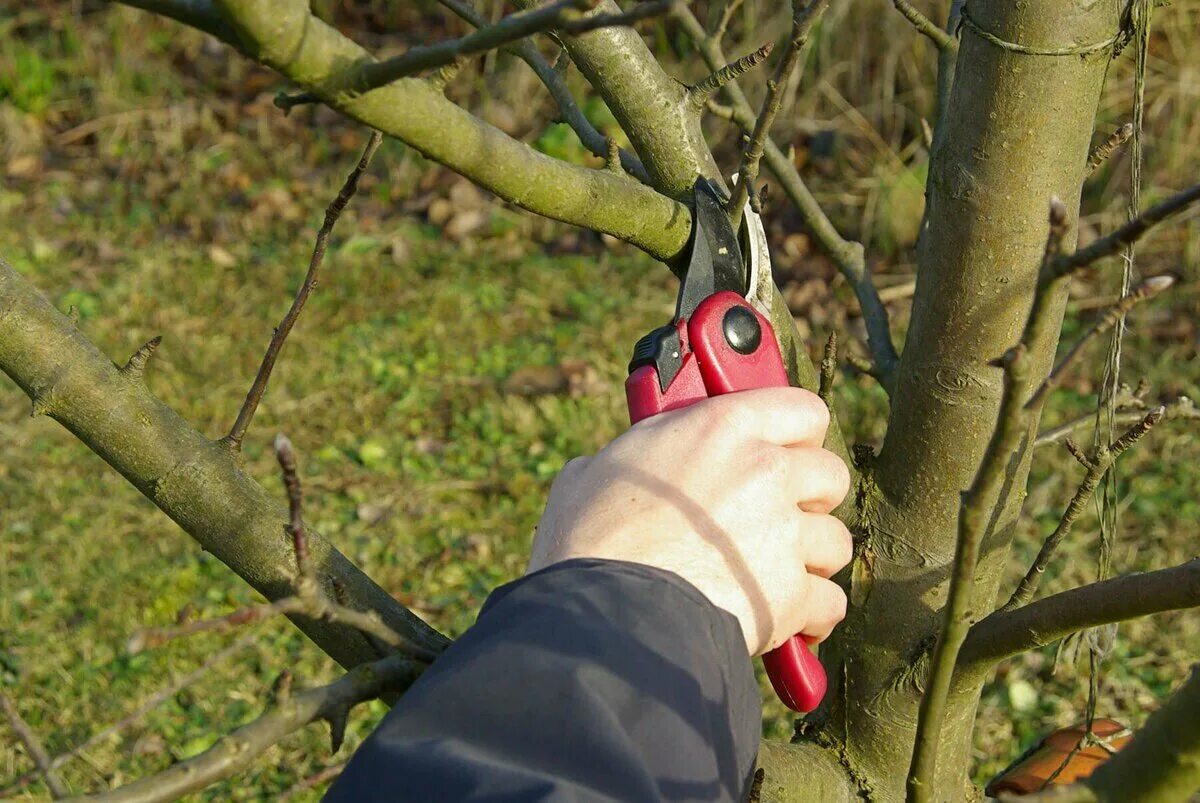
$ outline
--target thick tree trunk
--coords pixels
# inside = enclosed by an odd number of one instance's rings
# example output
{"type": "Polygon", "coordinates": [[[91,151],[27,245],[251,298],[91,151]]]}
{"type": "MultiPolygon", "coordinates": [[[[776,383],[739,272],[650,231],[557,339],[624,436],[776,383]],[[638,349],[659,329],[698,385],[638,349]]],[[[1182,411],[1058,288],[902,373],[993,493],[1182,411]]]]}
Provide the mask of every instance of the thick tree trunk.
{"type": "MultiPolygon", "coordinates": [[[[844,682],[832,704],[830,724],[857,770],[870,781],[879,800],[902,799],[923,679],[910,668],[928,645],[941,618],[955,546],[961,492],[970,486],[995,423],[1001,389],[1001,370],[987,365],[1019,340],[1030,306],[1047,233],[1049,200],[1055,195],[1076,210],[1095,115],[1112,48],[1081,55],[1043,55],[1050,51],[1079,51],[1115,37],[1120,17],[1113,3],[976,0],[964,25],[956,75],[932,161],[912,320],[898,375],[888,436],[864,482],[862,538],[850,581],[852,612],[830,651],[841,663],[844,682]]],[[[1024,491],[1028,465],[1028,449],[1016,456],[990,536],[986,538],[977,576],[974,619],[990,612],[1024,491]]],[[[964,795],[978,685],[955,693],[942,742],[950,753],[939,760],[936,799],[957,800],[964,795]]],[[[1032,343],[1033,375],[1047,372],[1056,342],[1032,343]]],[[[1063,299],[1055,300],[1055,319],[1061,318],[1063,299]]]]}

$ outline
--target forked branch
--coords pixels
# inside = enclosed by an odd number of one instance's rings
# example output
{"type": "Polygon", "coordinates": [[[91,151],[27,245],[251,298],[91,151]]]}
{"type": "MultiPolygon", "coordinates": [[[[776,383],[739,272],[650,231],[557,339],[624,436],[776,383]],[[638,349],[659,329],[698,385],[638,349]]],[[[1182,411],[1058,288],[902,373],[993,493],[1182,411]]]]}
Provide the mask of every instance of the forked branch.
{"type": "Polygon", "coordinates": [[[908,0],[893,0],[893,5],[915,28],[918,32],[925,36],[940,50],[957,50],[959,41],[948,33],[914,7],[908,0]]]}
{"type": "MultiPolygon", "coordinates": [[[[204,547],[270,600],[291,596],[295,575],[293,554],[284,529],[289,516],[276,499],[243,473],[230,451],[199,433],[149,392],[143,383],[133,383],[62,314],[13,269],[0,260],[0,369],[34,400],[40,400],[44,412],[62,424],[126,478],[204,547]]],[[[373,611],[408,641],[438,652],[447,640],[406,609],[316,533],[307,532],[308,553],[323,583],[344,589],[339,604],[357,611],[373,611]]],[[[294,622],[319,646],[347,668],[378,657],[376,646],[352,626],[299,616],[294,622]]]]}
{"type": "Polygon", "coordinates": [[[158,646],[170,640],[202,632],[221,632],[278,615],[300,616],[353,627],[365,635],[418,661],[429,664],[437,658],[438,652],[415,643],[389,626],[373,611],[359,611],[334,602],[324,592],[309,553],[308,538],[302,515],[302,493],[295,452],[290,440],[281,433],[275,438],[275,450],[288,500],[289,516],[288,531],[296,564],[295,594],[269,603],[239,609],[222,617],[188,622],[175,627],[141,630],[130,639],[127,649],[131,653],[158,646]]]}
{"type": "Polygon", "coordinates": [[[908,799],[914,803],[925,803],[931,800],[944,718],[959,653],[970,629],[969,610],[981,545],[992,511],[997,503],[1013,455],[1019,453],[1019,443],[1027,427],[1023,402],[1028,380],[1025,346],[1023,342],[1005,354],[999,363],[1004,371],[1004,385],[998,421],[972,485],[964,495],[959,518],[958,537],[951,574],[949,592],[938,637],[933,649],[928,678],[920,706],[913,757],[908,777],[908,799]]]}

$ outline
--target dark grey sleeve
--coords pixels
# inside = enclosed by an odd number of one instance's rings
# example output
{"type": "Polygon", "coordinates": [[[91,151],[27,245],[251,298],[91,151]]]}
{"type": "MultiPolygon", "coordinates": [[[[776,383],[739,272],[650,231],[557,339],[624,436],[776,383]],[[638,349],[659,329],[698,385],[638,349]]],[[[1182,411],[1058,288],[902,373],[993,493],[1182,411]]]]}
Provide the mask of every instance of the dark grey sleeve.
{"type": "Polygon", "coordinates": [[[593,801],[717,801],[745,799],[760,741],[761,702],[736,618],[712,605],[699,591],[674,574],[622,561],[576,560],[556,565],[495,590],[475,623],[412,687],[355,754],[326,801],[593,801]]]}

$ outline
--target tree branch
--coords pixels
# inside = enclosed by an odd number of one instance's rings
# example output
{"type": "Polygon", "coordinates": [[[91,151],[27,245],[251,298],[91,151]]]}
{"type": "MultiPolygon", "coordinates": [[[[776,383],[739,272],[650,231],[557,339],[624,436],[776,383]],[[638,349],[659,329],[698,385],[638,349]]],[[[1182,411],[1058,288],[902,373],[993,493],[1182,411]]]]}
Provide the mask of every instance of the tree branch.
{"type": "Polygon", "coordinates": [[[1025,364],[1026,348],[1024,341],[1003,356],[1004,386],[998,421],[972,485],[964,495],[959,520],[958,538],[951,572],[949,593],[939,634],[933,650],[928,679],[920,705],[913,756],[908,777],[908,798],[911,803],[926,803],[931,799],[944,717],[959,654],[970,627],[969,608],[980,549],[993,510],[998,502],[1011,460],[1019,451],[1019,442],[1026,429],[1023,397],[1028,378],[1028,369],[1025,364]]]}
{"type": "MultiPolygon", "coordinates": [[[[1094,412],[1059,425],[1042,430],[1038,435],[1034,443],[1035,447],[1051,445],[1067,438],[1075,432],[1095,424],[1096,417],[1094,412]]],[[[1181,396],[1179,399],[1161,404],[1164,411],[1164,420],[1180,419],[1187,420],[1200,420],[1200,412],[1190,398],[1181,396]]],[[[1132,424],[1142,419],[1146,411],[1145,407],[1125,409],[1118,409],[1114,420],[1115,424],[1132,424]]]]}
{"type": "Polygon", "coordinates": [[[786,83],[794,68],[801,50],[808,39],[812,27],[827,7],[829,0],[812,0],[802,8],[797,7],[798,0],[793,1],[793,21],[791,38],[771,80],[767,83],[767,94],[753,127],[747,144],[743,151],[737,179],[728,207],[732,225],[735,231],[740,229],[742,213],[758,175],[766,139],[781,104],[786,83]]]}
{"type": "Polygon", "coordinates": [[[1167,611],[1200,606],[1200,557],[1172,568],[1126,575],[1094,583],[1046,597],[1014,610],[994,612],[971,628],[959,656],[958,671],[965,679],[988,669],[1001,660],[1054,642],[1068,635],[1089,628],[1167,611]]]}
{"type": "Polygon", "coordinates": [[[119,0],[122,4],[170,18],[209,34],[223,41],[231,42],[236,40],[236,32],[215,6],[212,0],[119,0]]]}
{"type": "Polygon", "coordinates": [[[818,396],[830,407],[837,364],[837,333],[834,329],[829,335],[820,365],[820,380],[818,396]]]}
{"type": "Polygon", "coordinates": [[[6,716],[13,731],[24,747],[37,768],[37,774],[43,777],[54,799],[64,798],[71,793],[52,767],[50,758],[37,735],[22,717],[9,697],[5,693],[0,693],[0,708],[6,716]]]}
{"type": "Polygon", "coordinates": [[[728,29],[728,27],[735,13],[742,7],[744,0],[727,0],[722,10],[722,13],[716,26],[712,32],[711,37],[718,43],[722,41],[728,29]]]}
{"type": "MultiPolygon", "coordinates": [[[[443,164],[516,205],[542,215],[607,233],[629,242],[660,259],[671,259],[685,247],[690,233],[690,214],[685,206],[625,176],[566,163],[547,156],[487,124],[450,102],[428,81],[408,78],[366,93],[349,92],[343,82],[372,57],[367,52],[333,28],[311,16],[306,0],[221,0],[220,11],[238,33],[231,43],[251,57],[273,68],[351,118],[400,139],[428,157],[443,164]]],[[[627,28],[607,28],[582,37],[603,35],[611,31],[624,31],[636,38],[637,33],[627,28]]]]}
{"type": "MultiPolygon", "coordinates": [[[[686,87],[667,74],[636,31],[626,27],[607,27],[580,35],[561,30],[559,38],[580,71],[600,94],[643,161],[653,186],[672,197],[687,197],[698,175],[724,182],[705,140],[697,110],[687,100],[686,87]]],[[[601,0],[592,15],[596,16],[619,13],[620,9],[613,0],[601,0]]],[[[517,6],[532,8],[538,0],[516,0],[517,6]]]]}
{"type": "Polygon", "coordinates": [[[1189,677],[1158,710],[1151,714],[1129,744],[1102,764],[1082,783],[1097,793],[1105,801],[1137,800],[1146,803],[1166,803],[1191,799],[1200,787],[1200,729],[1196,725],[1196,715],[1200,708],[1200,665],[1194,665],[1189,677]]]}
{"type": "Polygon", "coordinates": [[[764,61],[774,49],[774,43],[767,42],[754,51],[717,69],[688,89],[688,99],[698,109],[704,106],[725,85],[739,78],[764,61]]]}
{"type": "MultiPolygon", "coordinates": [[[[890,390],[899,358],[891,337],[887,311],[880,300],[866,264],[862,244],[844,239],[822,209],[787,156],[769,137],[765,143],[765,157],[768,167],[775,175],[825,253],[829,256],[853,289],[859,302],[868,334],[868,342],[884,387],[890,390]]],[[[686,34],[695,44],[710,69],[718,70],[728,61],[719,43],[708,34],[689,8],[677,8],[672,13],[686,34]]],[[[722,86],[722,92],[729,102],[734,121],[746,134],[752,132],[756,118],[744,93],[735,81],[722,86]]]]}
{"type": "MultiPolygon", "coordinates": [[[[8,265],[0,261],[0,366],[47,416],[54,418],[124,476],[200,544],[271,601],[292,595],[294,557],[286,531],[287,513],[269,493],[242,472],[230,450],[202,436],[148,391],[142,382],[125,375],[39,293],[8,265]]],[[[375,611],[390,628],[424,649],[439,651],[448,641],[401,605],[322,538],[310,530],[306,537],[311,560],[323,585],[345,589],[339,604],[357,611],[375,611]]],[[[343,666],[349,667],[378,658],[376,645],[348,624],[298,617],[294,620],[301,630],[343,666]]]]}
{"type": "Polygon", "coordinates": [[[763,740],[756,762],[764,775],[760,791],[761,803],[808,803],[812,801],[847,801],[860,799],[862,791],[856,784],[836,747],[819,745],[812,742],[798,742],[787,744],[763,740]]]}
{"type": "MultiPolygon", "coordinates": [[[[561,74],[544,59],[532,41],[522,40],[506,46],[506,50],[526,62],[545,86],[558,106],[561,119],[574,130],[584,146],[597,156],[607,158],[607,138],[592,125],[577,104],[561,74]]],[[[487,19],[465,0],[438,0],[441,4],[463,19],[478,28],[488,24],[487,19]]],[[[621,150],[622,166],[625,172],[646,184],[650,184],[650,179],[645,167],[637,157],[627,151],[621,150]]]]}
{"type": "Polygon", "coordinates": [[[1026,406],[1031,410],[1040,411],[1048,396],[1061,382],[1066,373],[1079,361],[1086,346],[1095,341],[1098,337],[1112,329],[1124,316],[1138,304],[1171,287],[1175,282],[1175,278],[1167,273],[1145,279],[1131,292],[1110,307],[1088,331],[1084,334],[1053,369],[1031,397],[1026,406]]]}
{"type": "Polygon", "coordinates": [[[264,393],[275,363],[283,346],[318,279],[319,272],[333,227],[357,191],[359,180],[368,167],[382,140],[382,135],[377,131],[373,131],[357,164],[345,181],[334,200],[327,206],[322,225],[318,231],[306,275],[289,309],[274,331],[255,378],[243,404],[225,440],[234,450],[240,449],[246,433],[264,393]]]}
{"type": "Polygon", "coordinates": [[[1086,474],[1055,529],[1046,539],[1027,573],[1019,583],[1010,598],[999,610],[1009,611],[1028,603],[1036,592],[1041,579],[1057,547],[1070,533],[1074,523],[1082,512],[1105,474],[1120,455],[1150,431],[1162,418],[1165,411],[1161,407],[1144,416],[1142,420],[1109,446],[1099,449],[1096,454],[1088,459],[1086,474]]]}
{"type": "Polygon", "coordinates": [[[920,33],[925,36],[940,50],[955,50],[958,46],[957,40],[919,11],[906,0],[893,0],[893,5],[916,29],[920,33]]]}
{"type": "Polygon", "coordinates": [[[415,75],[453,62],[457,59],[505,47],[534,34],[554,29],[575,35],[605,27],[625,25],[666,12],[674,0],[653,0],[641,3],[629,12],[580,16],[579,12],[591,10],[598,0],[558,0],[510,15],[493,24],[478,26],[476,30],[464,37],[415,48],[389,59],[365,63],[347,83],[351,91],[364,92],[384,86],[402,78],[415,75]]]}
{"type": "Polygon", "coordinates": [[[209,631],[221,632],[280,614],[303,616],[323,621],[349,625],[362,633],[427,664],[432,663],[439,653],[413,643],[390,627],[373,611],[358,611],[335,603],[324,593],[309,554],[307,533],[302,518],[302,495],[295,452],[289,439],[281,433],[275,437],[275,449],[289,503],[289,522],[287,526],[296,563],[295,595],[277,600],[272,603],[241,608],[227,615],[212,619],[192,621],[172,628],[157,628],[138,631],[130,640],[126,649],[133,654],[176,638],[209,631]]]}
{"type": "Polygon", "coordinates": [[[478,26],[475,31],[461,38],[442,41],[431,45],[412,48],[402,54],[383,60],[364,63],[353,78],[345,82],[351,91],[366,92],[389,84],[403,77],[411,76],[453,62],[456,58],[474,55],[503,47],[532,35],[566,23],[568,19],[568,12],[588,10],[596,0],[558,0],[510,15],[494,23],[478,26]]]}
{"type": "Polygon", "coordinates": [[[1087,170],[1089,174],[1093,173],[1097,170],[1121,147],[1132,137],[1134,130],[1133,123],[1126,123],[1117,129],[1102,143],[1093,148],[1088,157],[1087,170]]]}
{"type": "Polygon", "coordinates": [[[154,803],[172,801],[222,779],[228,778],[250,765],[253,760],[291,733],[323,719],[336,729],[353,707],[387,693],[403,691],[417,679],[424,667],[401,655],[393,655],[355,668],[331,684],[295,694],[277,708],[226,736],[200,755],[173,765],[162,772],[111,791],[87,797],[95,803],[154,803]]]}
{"type": "Polygon", "coordinates": [[[1041,277],[1041,284],[1047,284],[1105,257],[1116,255],[1137,241],[1156,225],[1200,201],[1200,183],[1176,194],[1170,198],[1142,212],[1139,216],[1108,235],[1099,239],[1069,255],[1063,256],[1054,261],[1041,277]]]}
{"type": "MultiPolygon", "coordinates": [[[[179,677],[141,702],[134,710],[116,722],[94,733],[68,750],[53,757],[48,764],[51,769],[56,769],[141,720],[146,714],[174,697],[182,690],[193,685],[224,660],[254,643],[257,635],[247,634],[232,644],[209,656],[201,665],[179,677]]],[[[41,774],[40,770],[30,772],[18,777],[7,786],[0,790],[0,799],[6,799],[34,781],[41,774]]]]}

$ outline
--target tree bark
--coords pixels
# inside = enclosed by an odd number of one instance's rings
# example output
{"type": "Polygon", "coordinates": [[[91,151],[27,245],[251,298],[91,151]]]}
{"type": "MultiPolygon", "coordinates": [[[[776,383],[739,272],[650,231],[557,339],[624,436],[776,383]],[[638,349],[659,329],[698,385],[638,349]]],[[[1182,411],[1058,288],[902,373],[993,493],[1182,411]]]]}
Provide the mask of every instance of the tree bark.
{"type": "MultiPolygon", "coordinates": [[[[912,320],[898,373],[887,438],[863,487],[863,517],[858,554],[850,574],[851,613],[827,650],[842,666],[845,681],[831,702],[830,723],[857,769],[871,781],[878,800],[903,799],[905,777],[896,768],[908,766],[923,679],[910,666],[938,627],[954,552],[961,492],[971,484],[997,419],[1002,371],[988,364],[1017,342],[1029,312],[1047,234],[1049,201],[1055,195],[1076,211],[1097,106],[1110,58],[1109,48],[1086,55],[1037,55],[1033,52],[1069,50],[1113,39],[1120,23],[1114,4],[1035,0],[1017,5],[1006,0],[976,0],[964,25],[953,84],[932,158],[912,320]]],[[[984,547],[975,581],[974,619],[990,611],[1024,490],[1029,450],[1025,442],[1016,454],[984,547]]],[[[959,799],[965,783],[979,685],[954,694],[942,741],[948,754],[940,757],[935,799],[959,799]]],[[[1029,345],[1033,377],[1046,375],[1057,343],[1049,338],[1029,345]]],[[[1054,307],[1055,322],[1061,320],[1064,297],[1060,292],[1054,307]]]]}

